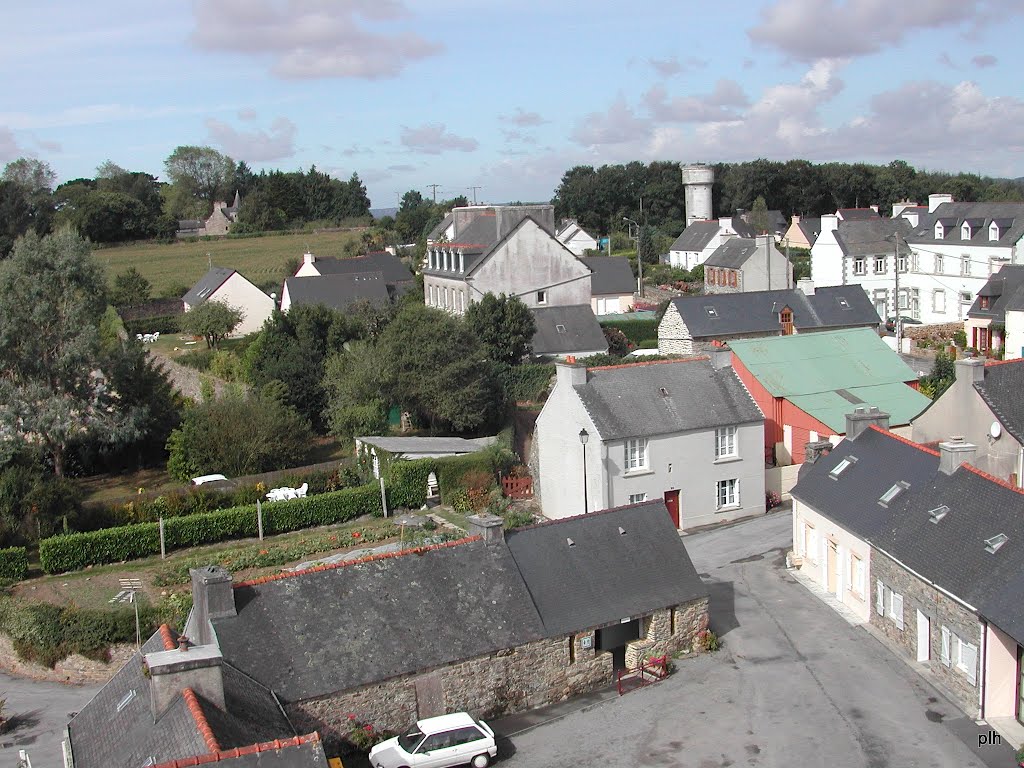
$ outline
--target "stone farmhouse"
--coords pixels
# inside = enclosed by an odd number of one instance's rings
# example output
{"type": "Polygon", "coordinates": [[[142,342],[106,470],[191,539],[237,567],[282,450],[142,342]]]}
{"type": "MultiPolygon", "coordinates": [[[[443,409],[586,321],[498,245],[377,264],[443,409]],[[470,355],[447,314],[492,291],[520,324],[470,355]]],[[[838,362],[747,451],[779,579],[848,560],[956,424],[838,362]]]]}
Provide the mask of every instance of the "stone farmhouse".
{"type": "Polygon", "coordinates": [[[773,235],[759,235],[755,238],[730,238],[715,250],[704,264],[704,294],[751,292],[794,287],[793,268],[786,256],[777,249],[773,235]]]}
{"type": "Polygon", "coordinates": [[[179,238],[210,236],[223,236],[229,232],[232,224],[236,221],[239,213],[241,202],[239,193],[237,191],[230,207],[225,201],[218,201],[213,204],[213,209],[209,217],[204,220],[179,220],[176,235],[179,238]]]}

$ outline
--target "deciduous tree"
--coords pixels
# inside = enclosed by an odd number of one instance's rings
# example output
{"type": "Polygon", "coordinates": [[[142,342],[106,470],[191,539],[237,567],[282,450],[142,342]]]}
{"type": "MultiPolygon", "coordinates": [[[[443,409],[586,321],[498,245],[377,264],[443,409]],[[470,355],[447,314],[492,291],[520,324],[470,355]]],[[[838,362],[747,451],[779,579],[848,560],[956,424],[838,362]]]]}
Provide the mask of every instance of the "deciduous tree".
{"type": "Polygon", "coordinates": [[[486,349],[488,358],[499,363],[510,365],[518,364],[531,350],[532,339],[536,331],[536,325],[532,314],[527,306],[517,296],[509,297],[503,294],[497,297],[491,293],[487,293],[477,302],[470,305],[465,314],[465,321],[486,349]]]}
{"type": "Polygon", "coordinates": [[[180,327],[184,332],[203,337],[206,341],[209,349],[218,349],[220,342],[234,331],[244,318],[244,314],[242,310],[216,300],[206,300],[180,317],[180,327]]]}

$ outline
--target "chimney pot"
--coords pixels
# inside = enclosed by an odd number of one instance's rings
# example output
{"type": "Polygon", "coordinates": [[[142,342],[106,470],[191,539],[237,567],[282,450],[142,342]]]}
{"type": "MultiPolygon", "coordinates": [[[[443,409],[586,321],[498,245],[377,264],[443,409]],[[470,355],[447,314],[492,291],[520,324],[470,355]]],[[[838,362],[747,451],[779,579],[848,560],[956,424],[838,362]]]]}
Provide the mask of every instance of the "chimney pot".
{"type": "Polygon", "coordinates": [[[183,652],[187,652],[189,648],[190,644],[189,638],[184,634],[179,636],[178,641],[178,650],[183,652]]]}
{"type": "Polygon", "coordinates": [[[962,436],[957,436],[939,444],[940,457],[939,464],[939,470],[945,474],[952,475],[962,464],[974,462],[977,450],[975,445],[965,442],[962,436]]]}

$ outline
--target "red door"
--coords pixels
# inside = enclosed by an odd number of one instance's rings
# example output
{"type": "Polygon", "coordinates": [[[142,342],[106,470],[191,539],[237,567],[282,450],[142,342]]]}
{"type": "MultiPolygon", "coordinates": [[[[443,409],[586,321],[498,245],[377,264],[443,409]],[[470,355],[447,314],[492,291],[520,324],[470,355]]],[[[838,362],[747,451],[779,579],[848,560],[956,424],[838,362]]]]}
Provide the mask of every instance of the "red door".
{"type": "Polygon", "coordinates": [[[680,519],[679,500],[680,490],[671,490],[664,493],[664,500],[670,516],[676,528],[680,528],[680,519]]]}

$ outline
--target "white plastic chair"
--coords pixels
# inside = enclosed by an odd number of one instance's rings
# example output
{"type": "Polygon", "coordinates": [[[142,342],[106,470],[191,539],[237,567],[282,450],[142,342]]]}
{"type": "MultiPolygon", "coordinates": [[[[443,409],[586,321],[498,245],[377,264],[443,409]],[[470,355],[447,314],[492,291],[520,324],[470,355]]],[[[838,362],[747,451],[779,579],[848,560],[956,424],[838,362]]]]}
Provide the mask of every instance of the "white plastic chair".
{"type": "Polygon", "coordinates": [[[296,497],[299,498],[305,498],[307,494],[308,488],[308,482],[304,482],[298,489],[295,489],[296,497]]]}

